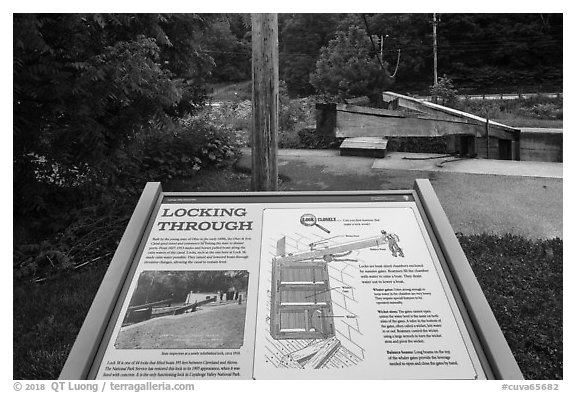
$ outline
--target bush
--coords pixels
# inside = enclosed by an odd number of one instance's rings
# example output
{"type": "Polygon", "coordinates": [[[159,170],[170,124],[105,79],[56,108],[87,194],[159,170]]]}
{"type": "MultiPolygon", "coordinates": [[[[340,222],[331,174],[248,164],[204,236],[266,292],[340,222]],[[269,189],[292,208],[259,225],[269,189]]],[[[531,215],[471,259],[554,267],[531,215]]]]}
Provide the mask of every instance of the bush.
{"type": "Polygon", "coordinates": [[[52,203],[47,214],[21,216],[15,217],[14,276],[17,280],[42,278],[69,270],[95,258],[101,258],[105,249],[114,249],[114,243],[121,233],[146,182],[151,181],[167,182],[174,179],[192,177],[203,168],[220,167],[231,164],[235,161],[239,153],[236,145],[231,139],[229,130],[212,125],[204,117],[191,118],[169,131],[153,128],[143,132],[133,141],[121,158],[116,174],[107,184],[100,182],[88,182],[74,186],[47,184],[56,199],[61,191],[67,195],[79,194],[74,204],[66,196],[60,204],[52,203]]]}
{"type": "Polygon", "coordinates": [[[286,132],[295,130],[299,124],[306,123],[311,119],[314,108],[314,104],[312,100],[306,98],[298,99],[289,99],[285,81],[280,81],[279,96],[279,101],[280,105],[279,112],[279,130],[286,132]]]}
{"type": "Polygon", "coordinates": [[[519,113],[524,116],[529,117],[540,119],[552,120],[559,119],[563,119],[563,110],[562,106],[558,107],[557,103],[545,102],[541,102],[533,104],[527,107],[522,107],[519,109],[519,113]]]}
{"type": "Polygon", "coordinates": [[[306,128],[299,131],[298,134],[301,148],[316,149],[338,149],[344,138],[337,138],[333,136],[329,135],[322,135],[317,133],[315,129],[311,128],[306,128]]]}
{"type": "Polygon", "coordinates": [[[230,163],[237,157],[238,153],[236,146],[231,142],[229,130],[203,123],[203,119],[195,118],[189,118],[180,128],[168,133],[156,129],[139,139],[133,148],[135,152],[134,161],[129,164],[129,168],[136,171],[133,173],[127,172],[127,176],[139,177],[147,181],[161,181],[165,182],[175,178],[190,177],[197,173],[201,168],[213,166],[220,167],[230,163]]]}
{"type": "Polygon", "coordinates": [[[457,109],[490,119],[501,118],[503,114],[515,114],[530,118],[552,120],[559,120],[563,119],[563,98],[532,97],[525,99],[503,100],[464,100],[459,102],[456,106],[457,109]]]}
{"type": "Polygon", "coordinates": [[[423,153],[430,153],[447,154],[447,137],[391,137],[388,141],[387,150],[390,151],[404,152],[423,153]]]}
{"type": "Polygon", "coordinates": [[[342,99],[366,95],[370,97],[372,102],[381,102],[382,98],[380,93],[393,83],[387,68],[387,63],[382,64],[374,58],[370,40],[365,30],[352,24],[347,31],[338,31],[334,39],[330,40],[328,46],[322,47],[315,71],[310,76],[310,82],[320,94],[325,94],[337,96],[342,99]]]}
{"type": "Polygon", "coordinates": [[[430,86],[430,93],[432,97],[436,98],[436,102],[442,105],[451,107],[456,105],[458,99],[457,95],[458,91],[454,86],[452,80],[445,75],[439,78],[437,85],[430,86]]]}

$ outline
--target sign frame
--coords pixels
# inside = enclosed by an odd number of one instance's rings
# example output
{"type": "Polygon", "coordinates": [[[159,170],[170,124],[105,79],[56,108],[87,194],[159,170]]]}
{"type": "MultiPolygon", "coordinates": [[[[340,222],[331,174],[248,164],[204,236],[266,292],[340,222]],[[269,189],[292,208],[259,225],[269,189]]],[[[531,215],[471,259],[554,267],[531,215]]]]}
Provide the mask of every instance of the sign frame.
{"type": "Polygon", "coordinates": [[[112,328],[119,315],[119,305],[123,302],[160,205],[165,198],[197,198],[212,202],[229,201],[236,197],[255,202],[303,202],[310,203],[334,200],[345,203],[347,199],[356,202],[362,197],[366,197],[366,201],[378,201],[389,200],[407,195],[412,197],[420,213],[426,229],[435,249],[487,379],[512,380],[523,380],[523,376],[476,278],[431,184],[428,179],[417,179],[410,190],[338,191],[320,192],[255,192],[241,193],[231,192],[219,193],[163,192],[160,182],[147,182],[126,229],[59,377],[64,380],[87,379],[94,378],[97,366],[103,354],[103,349],[110,338],[112,328]]]}

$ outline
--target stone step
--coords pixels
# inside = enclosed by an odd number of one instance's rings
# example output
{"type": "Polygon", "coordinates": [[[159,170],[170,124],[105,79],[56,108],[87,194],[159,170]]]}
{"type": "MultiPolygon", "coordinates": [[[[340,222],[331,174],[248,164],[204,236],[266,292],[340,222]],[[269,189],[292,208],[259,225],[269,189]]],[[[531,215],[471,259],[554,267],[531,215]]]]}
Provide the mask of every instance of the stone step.
{"type": "Polygon", "coordinates": [[[354,137],[345,139],[340,146],[340,156],[359,156],[379,158],[385,158],[388,140],[387,138],[373,137],[354,137]]]}

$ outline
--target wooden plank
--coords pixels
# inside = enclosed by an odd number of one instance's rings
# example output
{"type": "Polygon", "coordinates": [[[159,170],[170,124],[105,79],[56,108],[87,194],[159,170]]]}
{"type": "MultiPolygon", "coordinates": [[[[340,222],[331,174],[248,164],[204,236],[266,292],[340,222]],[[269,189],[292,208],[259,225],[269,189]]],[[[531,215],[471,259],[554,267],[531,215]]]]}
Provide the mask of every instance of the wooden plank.
{"type": "MultiPolygon", "coordinates": [[[[363,114],[357,113],[338,111],[335,133],[335,137],[397,137],[401,136],[406,137],[430,137],[459,134],[462,135],[471,135],[479,137],[485,135],[485,128],[484,123],[479,125],[462,122],[446,121],[436,119],[418,118],[406,118],[371,116],[367,116],[363,114]]],[[[505,139],[514,140],[516,134],[498,129],[491,129],[491,136],[505,139]]]]}
{"type": "Polygon", "coordinates": [[[330,285],[326,262],[322,262],[317,265],[322,269],[311,268],[311,263],[299,263],[281,262],[285,257],[278,257],[273,260],[272,276],[270,320],[270,332],[272,337],[277,340],[288,339],[316,339],[329,337],[334,335],[334,326],[331,307],[330,285]],[[291,277],[299,282],[318,282],[317,286],[308,284],[302,285],[281,281],[291,277]],[[314,325],[314,315],[321,315],[319,324],[314,325]],[[302,274],[288,275],[285,271],[292,272],[299,269],[302,274]],[[316,273],[320,277],[315,277],[316,273]]]}
{"type": "Polygon", "coordinates": [[[383,95],[385,101],[392,101],[397,100],[399,106],[403,108],[413,110],[431,115],[439,119],[447,120],[460,121],[462,120],[461,116],[454,114],[441,111],[435,110],[426,106],[424,103],[419,100],[409,97],[390,92],[384,92],[383,95]]]}
{"type": "Polygon", "coordinates": [[[338,341],[334,336],[328,339],[315,341],[309,345],[301,349],[284,356],[284,357],[289,359],[300,364],[304,364],[308,360],[310,359],[327,345],[331,344],[334,340],[338,341]]]}
{"type": "Polygon", "coordinates": [[[346,138],[339,147],[341,156],[359,156],[368,157],[383,158],[386,156],[386,152],[388,140],[386,138],[372,137],[358,137],[354,138],[346,138]]]}
{"type": "Polygon", "coordinates": [[[380,150],[385,150],[387,146],[388,140],[384,138],[374,137],[356,137],[354,138],[348,138],[341,143],[340,149],[357,149],[380,150]]]}
{"type": "Polygon", "coordinates": [[[347,104],[356,105],[368,105],[370,102],[368,97],[366,96],[360,96],[362,97],[357,97],[348,99],[344,99],[347,104]]]}
{"type": "Polygon", "coordinates": [[[445,116],[449,119],[465,121],[475,124],[485,125],[488,120],[492,131],[494,127],[504,131],[514,132],[519,130],[516,128],[512,127],[495,122],[484,118],[451,108],[429,102],[424,101],[392,92],[384,92],[383,96],[390,100],[398,98],[400,106],[409,109],[417,110],[421,112],[439,116],[445,116]]]}
{"type": "MultiPolygon", "coordinates": [[[[376,246],[387,243],[386,236],[382,235],[365,239],[339,244],[323,249],[301,252],[288,255],[284,257],[279,257],[275,259],[275,263],[296,263],[311,259],[320,259],[326,256],[330,256],[353,250],[354,250],[376,246]]],[[[301,266],[300,264],[295,266],[301,266]]]]}
{"type": "Polygon", "coordinates": [[[316,369],[320,368],[328,361],[329,361],[333,354],[340,348],[341,344],[339,340],[335,337],[330,338],[332,339],[327,340],[320,350],[308,361],[304,365],[304,369],[316,369]]]}
{"type": "Polygon", "coordinates": [[[286,237],[283,237],[277,241],[277,254],[278,256],[282,256],[286,255],[286,237]]]}
{"type": "Polygon", "coordinates": [[[349,112],[361,114],[380,116],[391,117],[396,117],[403,118],[407,116],[399,111],[390,110],[386,109],[374,108],[345,104],[337,104],[335,109],[339,112],[349,112]]]}
{"type": "Polygon", "coordinates": [[[145,304],[134,306],[128,307],[127,311],[131,311],[137,309],[150,307],[157,306],[164,304],[170,303],[174,300],[172,299],[168,299],[160,301],[145,304]]]}

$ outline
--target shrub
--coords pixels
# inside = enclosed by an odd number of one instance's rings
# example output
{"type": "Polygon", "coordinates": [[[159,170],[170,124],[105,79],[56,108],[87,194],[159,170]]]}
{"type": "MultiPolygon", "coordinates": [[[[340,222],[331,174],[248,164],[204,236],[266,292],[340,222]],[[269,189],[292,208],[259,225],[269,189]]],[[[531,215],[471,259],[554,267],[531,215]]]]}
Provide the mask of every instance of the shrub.
{"type": "Polygon", "coordinates": [[[61,190],[72,196],[76,190],[80,195],[76,203],[71,203],[67,197],[59,205],[52,203],[49,214],[33,216],[19,217],[15,220],[14,274],[17,279],[41,278],[72,269],[79,264],[102,256],[103,250],[113,248],[115,239],[121,234],[137,199],[147,181],[167,182],[173,179],[191,177],[203,168],[221,167],[232,163],[239,154],[236,144],[232,142],[229,130],[210,124],[204,117],[191,118],[169,130],[154,127],[142,132],[132,142],[118,163],[118,169],[109,183],[89,182],[72,187],[48,184],[56,197],[61,190]]]}
{"type": "Polygon", "coordinates": [[[457,95],[458,91],[454,86],[452,80],[445,75],[439,78],[437,85],[430,86],[430,91],[431,95],[437,99],[437,103],[442,105],[451,107],[456,105],[458,99],[457,95]]]}
{"type": "Polygon", "coordinates": [[[318,134],[315,129],[311,128],[304,128],[298,132],[301,147],[311,149],[337,149],[340,145],[344,138],[337,138],[330,135],[326,135],[318,134]]]}
{"type": "Polygon", "coordinates": [[[203,123],[202,119],[190,118],[182,126],[169,133],[156,129],[143,136],[133,148],[141,155],[135,156],[136,166],[131,162],[129,167],[137,172],[129,175],[139,177],[147,181],[168,181],[176,178],[192,176],[204,167],[214,166],[219,167],[229,163],[238,156],[235,145],[231,142],[228,130],[216,127],[212,125],[203,123]]]}
{"type": "Polygon", "coordinates": [[[387,150],[390,151],[406,152],[421,153],[430,153],[447,154],[447,137],[391,137],[388,141],[387,150]]]}
{"type": "Polygon", "coordinates": [[[541,103],[536,103],[527,107],[522,107],[519,109],[519,113],[527,117],[550,120],[561,119],[563,118],[563,110],[562,106],[558,107],[558,105],[554,103],[548,102],[541,103]]]}
{"type": "Polygon", "coordinates": [[[334,39],[330,40],[328,45],[321,49],[319,58],[316,64],[316,70],[310,75],[310,82],[318,92],[337,96],[341,99],[366,95],[370,97],[373,102],[382,102],[380,93],[393,83],[387,68],[387,64],[382,64],[373,57],[369,38],[365,30],[353,25],[346,31],[338,31],[334,39]]]}
{"type": "Polygon", "coordinates": [[[559,120],[563,118],[563,98],[532,97],[527,99],[501,100],[463,100],[458,103],[457,109],[491,119],[494,118],[501,118],[503,114],[517,114],[528,118],[552,120],[559,120]]]}

